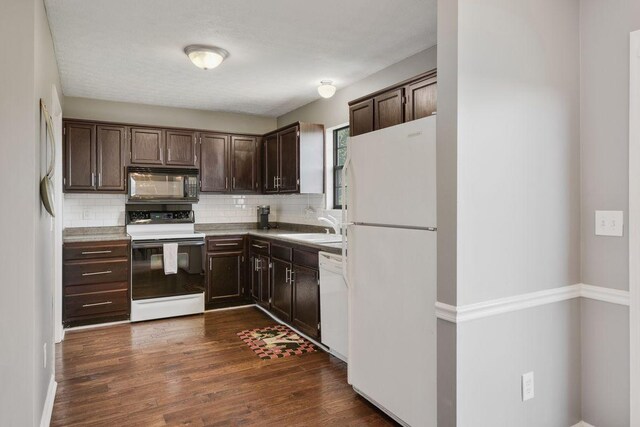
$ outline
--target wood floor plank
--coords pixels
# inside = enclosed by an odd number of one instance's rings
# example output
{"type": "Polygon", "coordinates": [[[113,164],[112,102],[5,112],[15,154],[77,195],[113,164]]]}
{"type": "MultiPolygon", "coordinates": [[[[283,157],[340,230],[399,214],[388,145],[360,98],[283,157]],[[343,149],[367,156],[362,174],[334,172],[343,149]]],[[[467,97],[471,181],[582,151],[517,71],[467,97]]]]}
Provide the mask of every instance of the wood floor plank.
{"type": "Polygon", "coordinates": [[[321,351],[274,360],[261,360],[235,335],[242,330],[274,325],[274,321],[254,308],[212,312],[201,315],[67,332],[64,342],[56,346],[56,377],[58,385],[51,426],[190,426],[194,427],[263,425],[268,426],[362,425],[381,426],[394,425],[393,421],[355,393],[346,381],[347,369],[343,362],[321,351]]]}

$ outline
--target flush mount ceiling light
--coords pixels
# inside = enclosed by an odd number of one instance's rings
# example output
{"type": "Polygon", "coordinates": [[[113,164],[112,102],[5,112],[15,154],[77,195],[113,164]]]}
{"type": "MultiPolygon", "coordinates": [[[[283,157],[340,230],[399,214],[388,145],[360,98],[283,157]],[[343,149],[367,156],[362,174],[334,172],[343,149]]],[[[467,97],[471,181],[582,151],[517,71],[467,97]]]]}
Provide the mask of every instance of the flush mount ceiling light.
{"type": "Polygon", "coordinates": [[[221,48],[212,46],[194,45],[189,45],[184,50],[185,54],[189,57],[193,64],[202,69],[207,70],[215,68],[221,64],[229,55],[227,51],[221,48]]]}
{"type": "Polygon", "coordinates": [[[336,88],[331,80],[322,80],[320,85],[317,89],[319,94],[324,98],[330,98],[335,94],[336,90],[336,88]]]}

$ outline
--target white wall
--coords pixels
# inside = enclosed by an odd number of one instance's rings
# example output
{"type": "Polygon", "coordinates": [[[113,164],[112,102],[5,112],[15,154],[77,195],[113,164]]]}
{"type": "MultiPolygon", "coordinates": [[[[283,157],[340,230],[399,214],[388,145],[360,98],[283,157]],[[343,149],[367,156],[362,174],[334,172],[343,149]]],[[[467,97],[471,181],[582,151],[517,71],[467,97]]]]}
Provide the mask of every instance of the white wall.
{"type": "MultiPolygon", "coordinates": [[[[315,225],[324,225],[317,221],[317,217],[324,214],[324,195],[211,195],[201,194],[199,204],[193,205],[197,224],[212,223],[253,223],[257,221],[255,208],[259,205],[271,205],[270,221],[315,225]],[[306,212],[309,205],[315,212],[306,212]]],[[[65,228],[82,227],[117,226],[125,226],[125,195],[75,194],[65,194],[64,213],[65,228]]]]}
{"type": "MultiPolygon", "coordinates": [[[[439,1],[439,68],[438,167],[454,171],[439,171],[438,188],[454,188],[439,198],[439,234],[447,226],[437,242],[454,259],[438,266],[446,269],[439,273],[439,299],[461,306],[579,283],[579,187],[579,0],[455,0],[439,1]]],[[[442,328],[457,347],[455,356],[456,400],[450,403],[452,386],[445,383],[439,396],[439,410],[447,410],[448,418],[439,418],[440,425],[481,426],[509,425],[528,426],[567,426],[580,422],[580,302],[574,300],[461,323],[453,331],[442,328]],[[533,370],[536,377],[536,398],[527,402],[521,402],[520,375],[533,370]]]]}
{"type": "Polygon", "coordinates": [[[276,129],[276,118],[243,114],[157,106],[71,97],[65,97],[64,104],[64,118],[70,118],[151,125],[169,127],[179,127],[240,133],[263,134],[276,129]]]}
{"type": "MultiPolygon", "coordinates": [[[[623,290],[629,290],[629,261],[627,224],[623,238],[594,236],[594,210],[623,210],[628,225],[629,91],[629,33],[640,28],[640,2],[633,0],[580,0],[581,88],[581,281],[587,284],[623,290]]],[[[629,426],[629,308],[603,302],[584,301],[582,310],[583,398],[582,404],[585,421],[596,426],[629,426]]]]}
{"type": "Polygon", "coordinates": [[[348,102],[432,69],[436,68],[437,50],[434,46],[405,59],[344,88],[339,88],[331,99],[319,99],[279,117],[277,121],[279,127],[298,121],[324,124],[326,128],[333,127],[349,121],[348,102]]]}
{"type": "Polygon", "coordinates": [[[39,0],[8,0],[0,3],[0,55],[7,59],[0,73],[0,127],[3,131],[3,141],[0,147],[0,168],[3,174],[0,191],[5,201],[10,201],[11,209],[3,209],[1,222],[3,243],[0,247],[0,260],[3,273],[3,295],[0,301],[0,340],[2,347],[0,354],[0,425],[13,426],[39,425],[50,379],[53,372],[53,263],[53,236],[50,219],[43,211],[39,199],[39,180],[45,163],[43,134],[40,127],[39,98],[50,104],[53,83],[59,87],[57,69],[43,3],[39,0]],[[48,348],[47,367],[44,367],[43,346],[46,342],[48,348]]]}

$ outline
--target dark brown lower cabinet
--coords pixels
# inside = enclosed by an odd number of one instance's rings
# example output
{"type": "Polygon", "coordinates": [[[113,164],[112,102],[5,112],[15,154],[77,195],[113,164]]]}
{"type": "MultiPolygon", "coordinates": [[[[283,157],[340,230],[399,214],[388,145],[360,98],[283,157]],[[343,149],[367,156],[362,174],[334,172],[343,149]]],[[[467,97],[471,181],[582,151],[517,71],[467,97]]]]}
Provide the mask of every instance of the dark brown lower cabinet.
{"type": "Polygon", "coordinates": [[[319,271],[297,265],[293,265],[292,281],[293,283],[293,315],[292,324],[300,331],[314,338],[319,338],[320,334],[319,277],[319,271]]]}
{"type": "Polygon", "coordinates": [[[217,303],[237,300],[243,298],[244,294],[244,253],[241,249],[240,251],[220,252],[215,252],[208,254],[207,260],[209,269],[207,286],[206,299],[208,303],[217,303]]]}
{"type": "Polygon", "coordinates": [[[272,273],[272,290],[271,309],[274,314],[285,322],[290,322],[292,317],[292,288],[290,280],[290,273],[292,270],[292,264],[278,259],[273,259],[272,262],[273,266],[272,273]]]}
{"type": "Polygon", "coordinates": [[[130,248],[128,240],[118,241],[64,243],[63,248],[63,324],[68,327],[87,324],[100,323],[128,319],[130,311],[129,281],[130,275],[130,248]]]}
{"type": "Polygon", "coordinates": [[[271,292],[270,287],[270,262],[268,256],[255,253],[252,253],[250,258],[251,284],[251,296],[256,303],[268,309],[270,305],[271,292]]]}

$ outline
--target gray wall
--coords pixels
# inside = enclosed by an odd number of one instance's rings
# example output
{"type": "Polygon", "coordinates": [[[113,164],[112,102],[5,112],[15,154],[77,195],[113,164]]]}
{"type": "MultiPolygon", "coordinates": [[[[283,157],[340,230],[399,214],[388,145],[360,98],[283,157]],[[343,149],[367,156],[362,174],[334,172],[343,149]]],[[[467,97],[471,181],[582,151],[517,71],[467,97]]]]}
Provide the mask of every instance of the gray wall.
{"type": "MultiPolygon", "coordinates": [[[[594,210],[623,210],[628,225],[628,161],[629,129],[629,33],[640,28],[640,2],[633,0],[581,0],[580,22],[581,54],[581,224],[581,282],[593,285],[628,290],[629,271],[627,226],[623,238],[594,236],[594,210]]],[[[629,425],[629,318],[627,307],[596,301],[584,301],[582,313],[583,397],[583,417],[586,422],[600,427],[629,425]]]]}
{"type": "Polygon", "coordinates": [[[583,299],[581,311],[582,397],[582,419],[593,426],[602,427],[626,427],[630,425],[629,372],[630,353],[629,336],[629,307],[598,301],[583,299]]]}
{"type": "MultiPolygon", "coordinates": [[[[458,426],[473,427],[516,426],[521,427],[571,427],[581,420],[580,391],[580,300],[575,299],[463,323],[458,325],[458,426]],[[535,397],[527,402],[521,402],[521,374],[534,371],[535,397]]],[[[611,424],[598,424],[597,427],[607,427],[611,424]]]]}
{"type": "Polygon", "coordinates": [[[458,216],[457,220],[458,252],[458,304],[466,304],[579,283],[579,158],[579,0],[489,0],[484,2],[458,0],[458,216]]]}
{"type": "Polygon", "coordinates": [[[324,124],[328,128],[343,124],[349,121],[348,102],[370,93],[412,77],[426,71],[436,68],[437,50],[434,46],[405,59],[346,87],[338,89],[333,97],[329,99],[319,99],[282,116],[278,117],[278,127],[299,121],[324,124]]]}
{"type": "Polygon", "coordinates": [[[50,103],[51,85],[58,82],[57,67],[54,60],[51,40],[42,2],[38,0],[6,0],[0,4],[0,55],[6,59],[0,75],[0,125],[3,141],[0,147],[0,167],[5,178],[0,183],[0,192],[5,200],[10,200],[11,209],[0,210],[3,244],[0,251],[2,273],[3,296],[0,300],[1,343],[0,364],[0,425],[7,426],[39,425],[50,377],[53,373],[52,264],[53,251],[49,217],[41,211],[38,193],[40,174],[43,169],[43,141],[40,137],[38,100],[42,98],[50,103]],[[49,354],[47,368],[43,368],[43,343],[47,343],[49,354]],[[23,179],[10,179],[16,175],[23,179]]]}
{"type": "MultiPolygon", "coordinates": [[[[579,0],[490,0],[480,3],[474,0],[439,1],[438,58],[439,77],[438,158],[438,191],[446,187],[449,194],[438,194],[439,258],[445,250],[448,259],[438,261],[439,301],[459,306],[574,284],[580,282],[580,254],[579,221],[580,214],[579,71],[579,0]]],[[[442,425],[477,426],[513,425],[524,426],[570,426],[581,420],[580,300],[573,300],[457,324],[455,329],[438,327],[449,354],[439,349],[439,409],[448,415],[438,417],[442,425]],[[521,402],[520,375],[533,370],[536,382],[536,398],[527,402],[521,402]],[[450,402],[453,387],[440,376],[444,371],[451,378],[451,364],[455,364],[455,402],[450,402]]]]}
{"type": "Polygon", "coordinates": [[[258,134],[263,134],[276,129],[276,118],[242,114],[157,106],[70,97],[65,97],[64,101],[63,114],[65,118],[73,118],[173,127],[179,127],[231,132],[258,134]]]}

